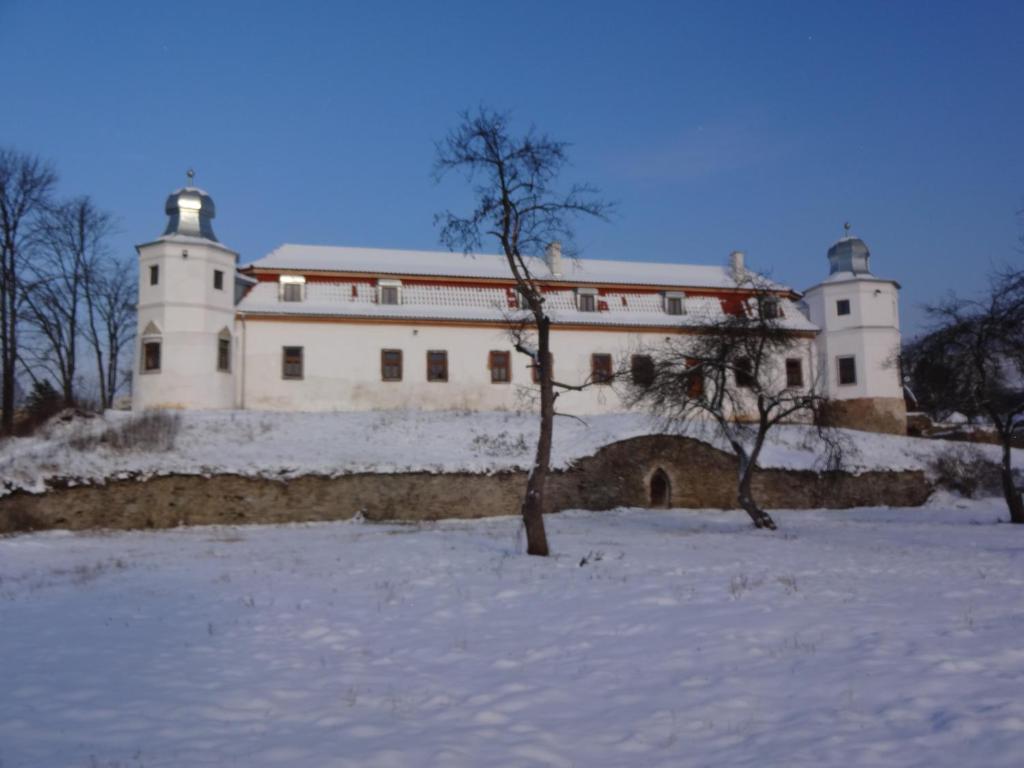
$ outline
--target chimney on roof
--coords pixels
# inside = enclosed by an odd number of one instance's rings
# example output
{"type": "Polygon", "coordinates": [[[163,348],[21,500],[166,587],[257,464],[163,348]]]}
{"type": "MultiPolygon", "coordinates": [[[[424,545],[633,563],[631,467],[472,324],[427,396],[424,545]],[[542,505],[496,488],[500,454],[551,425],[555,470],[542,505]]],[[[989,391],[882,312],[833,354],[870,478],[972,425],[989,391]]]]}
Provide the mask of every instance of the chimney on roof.
{"type": "Polygon", "coordinates": [[[552,275],[559,278],[562,274],[561,260],[562,256],[561,249],[562,251],[561,243],[557,241],[553,241],[547,247],[545,255],[545,261],[552,275]]]}
{"type": "Polygon", "coordinates": [[[737,282],[741,280],[746,275],[745,264],[745,253],[742,251],[734,251],[730,253],[729,261],[729,265],[732,277],[737,282]]]}

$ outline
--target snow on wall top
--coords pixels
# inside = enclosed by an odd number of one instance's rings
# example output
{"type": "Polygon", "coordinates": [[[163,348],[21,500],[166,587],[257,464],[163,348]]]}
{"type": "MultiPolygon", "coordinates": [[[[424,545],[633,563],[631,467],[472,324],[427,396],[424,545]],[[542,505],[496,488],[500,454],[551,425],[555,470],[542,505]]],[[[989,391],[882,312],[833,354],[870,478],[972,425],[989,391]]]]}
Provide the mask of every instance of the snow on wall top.
{"type": "MultiPolygon", "coordinates": [[[[512,279],[504,256],[493,254],[467,254],[442,251],[419,251],[367,248],[283,244],[266,256],[247,265],[254,268],[368,273],[386,275],[413,275],[492,279],[512,279]]],[[[562,259],[562,276],[553,276],[542,258],[531,257],[528,262],[535,275],[546,281],[558,281],[576,284],[585,283],[641,285],[723,289],[736,288],[736,283],[727,267],[672,263],[586,259],[562,259]]],[[[785,290],[787,286],[772,284],[776,289],[785,290]]]]}

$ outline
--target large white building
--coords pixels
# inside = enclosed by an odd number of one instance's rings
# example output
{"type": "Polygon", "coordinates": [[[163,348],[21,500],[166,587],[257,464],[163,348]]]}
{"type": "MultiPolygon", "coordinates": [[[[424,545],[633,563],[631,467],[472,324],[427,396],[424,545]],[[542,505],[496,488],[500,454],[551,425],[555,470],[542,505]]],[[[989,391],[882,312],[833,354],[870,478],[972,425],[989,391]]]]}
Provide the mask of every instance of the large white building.
{"type": "MultiPolygon", "coordinates": [[[[514,352],[508,324],[518,311],[514,283],[502,256],[316,246],[286,245],[239,269],[238,254],[218,242],[213,232],[214,203],[204,191],[188,186],[171,194],[166,203],[169,224],[160,239],[136,247],[140,257],[137,356],[132,408],[311,410],[355,410],[403,408],[492,410],[530,407],[535,387],[528,358],[514,352]]],[[[562,259],[557,246],[535,264],[553,321],[551,341],[556,378],[577,383],[615,369],[626,356],[678,334],[691,333],[723,312],[739,312],[751,293],[737,277],[743,272],[742,253],[722,267],[643,262],[562,259]]],[[[851,426],[902,433],[905,419],[899,375],[894,362],[899,345],[898,284],[870,275],[867,248],[861,240],[847,236],[830,248],[831,275],[803,295],[781,285],[776,292],[781,321],[804,341],[788,362],[788,375],[804,387],[816,380],[838,404],[837,418],[851,426]]],[[[596,386],[560,398],[560,410],[579,414],[620,410],[623,406],[612,387],[596,386]]]]}

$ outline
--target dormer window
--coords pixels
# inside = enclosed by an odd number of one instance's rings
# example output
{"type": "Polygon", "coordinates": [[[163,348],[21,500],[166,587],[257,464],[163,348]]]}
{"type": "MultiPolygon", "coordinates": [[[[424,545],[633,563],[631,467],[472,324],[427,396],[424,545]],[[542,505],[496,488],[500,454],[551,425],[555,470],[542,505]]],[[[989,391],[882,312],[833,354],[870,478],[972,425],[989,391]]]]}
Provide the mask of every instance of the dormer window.
{"type": "Polygon", "coordinates": [[[780,316],[779,301],[775,298],[763,298],[761,301],[761,308],[763,319],[778,319],[780,316]]]}
{"type": "Polygon", "coordinates": [[[305,277],[298,275],[281,275],[279,278],[279,300],[287,302],[302,302],[305,297],[305,277]]]}
{"type": "Polygon", "coordinates": [[[401,305],[401,281],[397,280],[383,280],[378,280],[378,303],[382,305],[401,305]]]}
{"type": "Polygon", "coordinates": [[[681,315],[685,314],[685,308],[684,301],[685,295],[680,292],[666,292],[664,295],[664,308],[666,313],[670,315],[681,315]]]}
{"type": "Polygon", "coordinates": [[[597,308],[596,303],[597,290],[593,288],[576,288],[577,309],[581,312],[595,312],[597,308]]]}

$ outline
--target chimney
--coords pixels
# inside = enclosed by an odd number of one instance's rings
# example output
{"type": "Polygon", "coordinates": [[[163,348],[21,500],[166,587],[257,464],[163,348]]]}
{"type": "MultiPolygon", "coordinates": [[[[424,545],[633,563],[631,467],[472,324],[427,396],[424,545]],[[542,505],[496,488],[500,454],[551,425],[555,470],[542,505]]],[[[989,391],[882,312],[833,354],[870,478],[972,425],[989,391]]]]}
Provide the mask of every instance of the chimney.
{"type": "Polygon", "coordinates": [[[734,251],[730,253],[729,262],[730,269],[733,280],[740,281],[745,275],[745,253],[742,251],[734,251]]]}
{"type": "Polygon", "coordinates": [[[562,274],[561,257],[561,243],[557,241],[553,241],[547,247],[545,255],[545,261],[552,275],[559,278],[562,274]]]}

